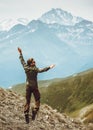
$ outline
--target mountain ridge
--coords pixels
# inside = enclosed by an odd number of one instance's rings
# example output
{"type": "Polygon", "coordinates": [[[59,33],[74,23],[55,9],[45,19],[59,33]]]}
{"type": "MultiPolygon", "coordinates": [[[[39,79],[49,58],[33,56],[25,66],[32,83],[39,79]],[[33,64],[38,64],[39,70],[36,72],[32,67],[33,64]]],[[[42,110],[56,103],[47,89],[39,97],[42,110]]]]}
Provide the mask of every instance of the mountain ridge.
{"type": "Polygon", "coordinates": [[[4,19],[0,19],[0,31],[8,31],[14,26],[18,24],[26,25],[28,23],[28,19],[24,18],[12,19],[14,18],[8,18],[4,19]]]}
{"type": "Polygon", "coordinates": [[[71,25],[71,26],[76,24],[77,23],[78,23],[83,20],[83,18],[74,16],[74,18],[71,13],[67,13],[69,12],[63,10],[59,8],[55,8],[57,9],[52,9],[46,13],[41,16],[42,17],[38,19],[45,23],[50,24],[59,23],[61,25],[71,25]],[[57,17],[57,19],[54,18],[57,17]]]}

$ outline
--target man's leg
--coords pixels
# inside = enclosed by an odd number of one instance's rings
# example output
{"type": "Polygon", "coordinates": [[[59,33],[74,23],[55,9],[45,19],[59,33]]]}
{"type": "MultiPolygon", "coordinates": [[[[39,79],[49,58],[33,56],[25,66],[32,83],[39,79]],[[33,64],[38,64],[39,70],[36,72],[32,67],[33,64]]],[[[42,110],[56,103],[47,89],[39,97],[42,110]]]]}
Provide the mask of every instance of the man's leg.
{"type": "Polygon", "coordinates": [[[30,86],[27,85],[26,88],[26,103],[24,107],[24,111],[26,123],[29,123],[29,112],[30,104],[31,94],[31,90],[30,86]]]}
{"type": "Polygon", "coordinates": [[[32,111],[32,120],[35,120],[35,117],[39,109],[40,105],[40,94],[38,88],[35,88],[33,92],[35,100],[35,106],[32,111]]]}

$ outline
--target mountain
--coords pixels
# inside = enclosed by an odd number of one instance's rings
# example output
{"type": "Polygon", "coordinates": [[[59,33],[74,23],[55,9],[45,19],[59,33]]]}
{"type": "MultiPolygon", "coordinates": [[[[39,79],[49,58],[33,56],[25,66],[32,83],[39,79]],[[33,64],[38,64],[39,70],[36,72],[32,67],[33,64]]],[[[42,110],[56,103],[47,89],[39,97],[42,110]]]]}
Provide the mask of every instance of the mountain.
{"type": "MultiPolygon", "coordinates": [[[[28,124],[25,123],[23,111],[24,103],[25,98],[9,90],[5,90],[1,88],[0,89],[0,129],[5,130],[10,130],[8,129],[17,130],[28,130],[26,129],[33,130],[37,130],[35,129],[42,130],[40,129],[49,130],[63,130],[61,129],[68,130],[79,130],[83,129],[86,130],[91,130],[91,127],[88,125],[84,125],[80,120],[76,119],[74,119],[68,116],[64,113],[62,114],[58,112],[56,111],[58,110],[54,110],[49,106],[45,104],[41,105],[38,115],[34,121],[31,120],[31,108],[30,111],[30,123],[28,124]]],[[[30,107],[30,109],[33,105],[33,102],[30,107]]]]}
{"type": "Polygon", "coordinates": [[[87,20],[80,17],[72,16],[72,14],[67,12],[60,9],[52,9],[52,10],[48,12],[41,16],[43,17],[39,18],[39,20],[47,24],[50,24],[50,28],[54,28],[57,32],[56,34],[61,40],[65,40],[66,41],[74,44],[76,43],[80,44],[79,43],[89,44],[91,40],[91,45],[93,41],[92,37],[93,35],[93,22],[87,20]]]}
{"type": "Polygon", "coordinates": [[[19,24],[17,24],[7,31],[0,31],[0,86],[7,87],[11,86],[11,85],[19,83],[24,82],[25,78],[25,75],[19,60],[19,56],[17,51],[17,47],[21,47],[23,51],[23,54],[26,61],[29,57],[34,57],[36,61],[38,67],[42,68],[48,66],[53,63],[57,65],[54,69],[50,70],[46,73],[44,73],[40,75],[38,75],[38,79],[41,80],[50,79],[69,76],[76,73],[86,70],[90,68],[93,68],[93,59],[92,61],[93,54],[92,49],[93,51],[93,23],[82,18],[73,16],[73,15],[67,12],[60,9],[53,9],[41,16],[39,19],[30,21],[27,25],[19,24]]]}
{"type": "MultiPolygon", "coordinates": [[[[63,112],[67,113],[71,116],[77,117],[81,119],[83,121],[87,123],[92,123],[93,121],[93,87],[93,79],[92,81],[93,73],[93,69],[89,69],[91,70],[84,71],[84,72],[73,75],[66,78],[59,79],[55,79],[47,81],[40,81],[39,84],[39,88],[41,95],[41,102],[47,104],[53,108],[58,110],[59,112],[63,112]]],[[[12,90],[16,92],[17,93],[24,95],[25,93],[25,86],[24,84],[20,84],[12,87],[12,90]]]]}
{"type": "Polygon", "coordinates": [[[28,19],[24,18],[12,19],[11,17],[10,19],[6,18],[7,19],[0,19],[0,31],[4,31],[7,30],[8,31],[9,30],[14,26],[18,24],[21,24],[26,25],[28,23],[28,19]]]}
{"type": "Polygon", "coordinates": [[[68,11],[65,11],[59,8],[55,9],[53,9],[42,15],[39,19],[41,21],[48,24],[52,24],[57,23],[61,25],[72,25],[72,26],[76,24],[77,23],[81,22],[83,19],[84,18],[73,16],[71,15],[73,14],[66,12],[68,11]]]}

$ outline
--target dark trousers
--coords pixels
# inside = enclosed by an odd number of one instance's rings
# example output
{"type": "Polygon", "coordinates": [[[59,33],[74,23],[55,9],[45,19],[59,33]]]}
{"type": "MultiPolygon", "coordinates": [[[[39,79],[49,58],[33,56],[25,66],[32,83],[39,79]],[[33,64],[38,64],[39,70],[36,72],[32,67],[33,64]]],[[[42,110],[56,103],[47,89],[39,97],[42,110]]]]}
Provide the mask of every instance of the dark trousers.
{"type": "Polygon", "coordinates": [[[37,86],[31,87],[33,86],[27,85],[26,88],[26,103],[24,107],[24,113],[27,113],[25,112],[29,113],[30,104],[31,98],[32,93],[33,94],[35,99],[35,108],[39,109],[40,105],[40,94],[37,86]]]}

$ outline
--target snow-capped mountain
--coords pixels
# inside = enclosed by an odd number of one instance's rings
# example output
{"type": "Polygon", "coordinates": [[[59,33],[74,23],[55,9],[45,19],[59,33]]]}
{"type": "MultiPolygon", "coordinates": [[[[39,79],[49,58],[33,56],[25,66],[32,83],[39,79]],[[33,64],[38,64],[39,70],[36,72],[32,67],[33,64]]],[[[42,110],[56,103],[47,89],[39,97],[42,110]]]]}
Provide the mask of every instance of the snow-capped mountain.
{"type": "Polygon", "coordinates": [[[86,20],[80,17],[73,16],[72,14],[62,10],[63,9],[53,9],[48,12],[42,15],[42,16],[38,19],[44,23],[48,24],[50,29],[51,28],[54,29],[57,36],[63,41],[68,42],[68,40],[71,45],[71,43],[74,44],[72,43],[81,44],[79,43],[92,44],[93,42],[93,22],[86,20]]]}
{"type": "Polygon", "coordinates": [[[7,31],[17,24],[20,24],[27,25],[29,21],[27,20],[29,19],[23,18],[14,19],[10,18],[11,19],[6,18],[8,19],[0,19],[0,31],[2,31],[7,30],[7,31]]]}
{"type": "Polygon", "coordinates": [[[93,67],[93,23],[82,18],[73,16],[67,12],[60,9],[53,9],[48,12],[39,18],[39,19],[31,21],[26,25],[21,24],[17,24],[7,31],[1,31],[0,34],[0,85],[3,86],[10,86],[17,83],[22,82],[24,82],[25,75],[19,60],[19,56],[17,51],[17,47],[21,47],[23,51],[23,54],[26,61],[29,57],[34,57],[39,68],[40,67],[41,68],[49,65],[53,63],[56,64],[56,67],[48,72],[44,74],[39,75],[39,79],[48,79],[52,78],[65,77],[82,71],[93,67]],[[50,19],[53,15],[54,19],[50,19]],[[67,21],[67,24],[65,24],[65,21],[67,21]],[[74,18],[75,20],[72,19],[74,18]],[[47,21],[48,18],[48,23],[47,21]],[[52,22],[55,21],[54,23],[52,22]]]}
{"type": "Polygon", "coordinates": [[[53,9],[46,13],[42,15],[39,19],[41,21],[48,24],[54,24],[55,23],[63,25],[75,25],[77,23],[81,22],[83,19],[79,17],[73,16],[71,15],[73,14],[66,12],[68,11],[63,11],[62,9],[56,8],[58,9],[53,9]]]}

